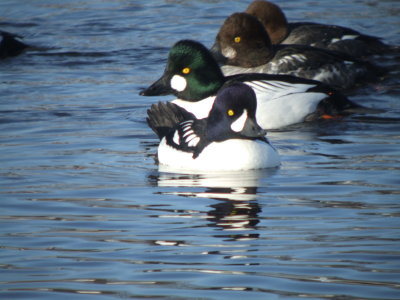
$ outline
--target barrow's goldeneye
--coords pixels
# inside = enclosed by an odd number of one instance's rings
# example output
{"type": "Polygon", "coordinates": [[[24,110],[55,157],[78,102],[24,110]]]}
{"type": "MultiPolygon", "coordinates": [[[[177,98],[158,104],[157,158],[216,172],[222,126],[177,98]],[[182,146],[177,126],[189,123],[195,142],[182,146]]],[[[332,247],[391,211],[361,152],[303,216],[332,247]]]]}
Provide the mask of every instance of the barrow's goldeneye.
{"type": "Polygon", "coordinates": [[[255,113],[257,104],[255,92],[250,87],[239,82],[223,87],[217,94],[208,117],[203,119],[197,119],[194,115],[171,103],[163,103],[153,104],[148,111],[147,123],[154,130],[161,140],[158,149],[158,160],[161,165],[165,165],[179,169],[209,171],[228,171],[258,169],[278,166],[280,162],[279,156],[276,151],[269,143],[265,137],[266,131],[257,124],[255,113]],[[174,118],[177,123],[171,126],[170,120],[174,118]]]}

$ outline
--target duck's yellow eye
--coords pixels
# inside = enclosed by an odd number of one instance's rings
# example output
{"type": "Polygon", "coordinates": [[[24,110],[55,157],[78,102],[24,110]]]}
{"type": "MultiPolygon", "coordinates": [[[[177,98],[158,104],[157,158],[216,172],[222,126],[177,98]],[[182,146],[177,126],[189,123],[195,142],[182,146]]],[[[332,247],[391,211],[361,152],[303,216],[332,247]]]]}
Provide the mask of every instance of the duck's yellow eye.
{"type": "Polygon", "coordinates": [[[234,116],[235,114],[234,110],[230,109],[227,111],[228,116],[234,116]]]}
{"type": "Polygon", "coordinates": [[[191,70],[189,67],[186,67],[182,69],[182,73],[185,74],[189,74],[191,70]]]}
{"type": "Polygon", "coordinates": [[[240,43],[241,41],[241,37],[240,36],[236,36],[234,39],[235,44],[236,43],[240,43]]]}

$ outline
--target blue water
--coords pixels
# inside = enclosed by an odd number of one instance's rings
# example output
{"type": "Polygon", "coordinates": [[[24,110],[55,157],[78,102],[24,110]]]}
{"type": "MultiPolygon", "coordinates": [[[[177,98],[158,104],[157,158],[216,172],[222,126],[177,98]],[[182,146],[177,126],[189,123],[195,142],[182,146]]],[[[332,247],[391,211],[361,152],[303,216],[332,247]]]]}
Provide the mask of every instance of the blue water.
{"type": "MultiPolygon", "coordinates": [[[[162,74],[169,49],[177,40],[191,38],[211,46],[220,25],[229,14],[244,10],[250,1],[157,1],[47,0],[29,1],[1,0],[0,5],[0,29],[24,35],[26,42],[40,48],[0,62],[0,299],[141,299],[145,298],[166,299],[400,299],[400,103],[399,60],[393,57],[373,58],[377,62],[393,69],[387,79],[352,92],[349,96],[357,103],[383,110],[382,113],[352,116],[341,120],[299,125],[271,132],[267,135],[282,156],[282,166],[277,169],[224,174],[179,174],[160,171],[154,160],[158,140],[145,123],[146,109],[153,103],[173,97],[142,97],[137,94],[162,74]]],[[[290,21],[313,21],[348,26],[366,33],[380,36],[389,44],[400,45],[400,8],[397,0],[319,1],[279,1],[290,21]]]]}

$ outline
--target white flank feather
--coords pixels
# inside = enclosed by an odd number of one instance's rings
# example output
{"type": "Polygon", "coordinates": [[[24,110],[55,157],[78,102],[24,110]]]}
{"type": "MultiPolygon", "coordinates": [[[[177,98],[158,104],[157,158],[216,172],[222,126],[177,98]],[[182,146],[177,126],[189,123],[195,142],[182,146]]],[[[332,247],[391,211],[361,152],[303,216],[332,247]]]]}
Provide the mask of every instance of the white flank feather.
{"type": "Polygon", "coordinates": [[[225,171],[246,170],[266,168],[279,166],[280,162],[279,156],[275,149],[270,145],[264,142],[251,140],[232,139],[220,143],[216,142],[212,143],[205,148],[196,159],[193,159],[193,154],[191,153],[180,151],[168,145],[163,138],[158,149],[158,157],[160,164],[183,170],[214,171],[225,171]]]}

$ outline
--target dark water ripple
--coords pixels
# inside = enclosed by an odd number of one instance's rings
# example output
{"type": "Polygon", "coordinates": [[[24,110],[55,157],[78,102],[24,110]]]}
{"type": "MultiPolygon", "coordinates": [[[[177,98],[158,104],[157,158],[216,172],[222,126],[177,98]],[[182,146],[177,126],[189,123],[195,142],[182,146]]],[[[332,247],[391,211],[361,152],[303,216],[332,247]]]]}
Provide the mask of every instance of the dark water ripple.
{"type": "MultiPolygon", "coordinates": [[[[0,286],[0,299],[63,299],[70,296],[76,299],[244,299],[400,299],[399,165],[400,113],[399,56],[372,59],[389,68],[391,73],[383,81],[350,92],[351,99],[377,111],[340,120],[298,125],[270,132],[269,137],[282,156],[282,166],[276,169],[224,174],[180,174],[157,168],[154,160],[157,140],[144,121],[149,104],[172,97],[148,98],[138,96],[138,92],[160,76],[163,71],[170,46],[180,39],[193,38],[210,46],[223,19],[232,12],[244,10],[248,3],[237,1],[93,1],[24,2],[4,1],[0,2],[0,29],[20,34],[34,48],[20,56],[0,61],[0,286]]],[[[397,1],[338,1],[334,2],[288,1],[281,3],[291,20],[341,24],[382,38],[388,43],[400,45],[397,1]]]]}

